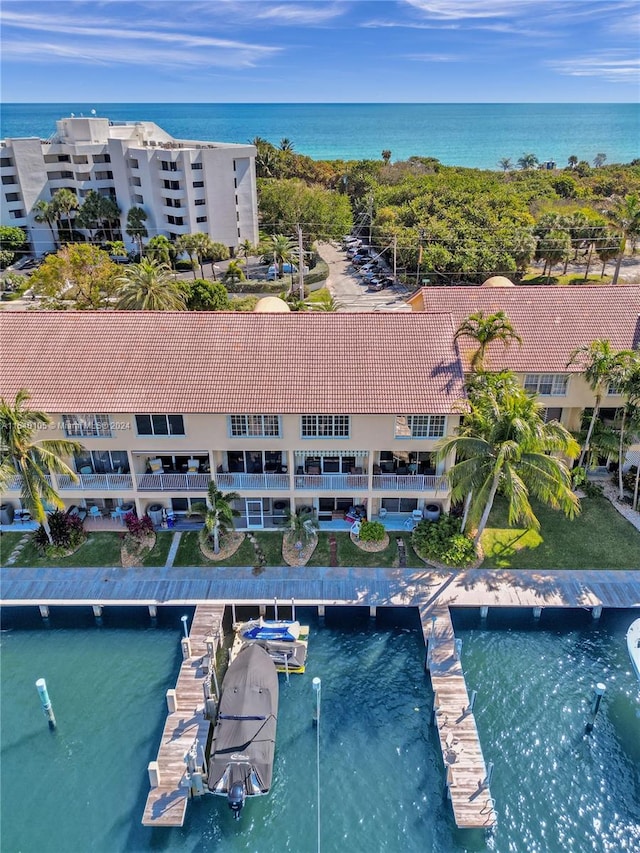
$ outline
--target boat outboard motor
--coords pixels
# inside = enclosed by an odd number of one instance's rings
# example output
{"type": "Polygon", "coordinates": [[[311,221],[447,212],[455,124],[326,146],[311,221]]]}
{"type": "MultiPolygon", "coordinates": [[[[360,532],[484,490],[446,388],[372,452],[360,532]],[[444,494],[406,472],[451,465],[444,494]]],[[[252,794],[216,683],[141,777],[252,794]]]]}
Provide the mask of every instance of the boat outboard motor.
{"type": "Polygon", "coordinates": [[[244,784],[240,781],[238,781],[233,783],[228,792],[227,797],[228,804],[233,813],[236,820],[240,818],[240,813],[243,807],[245,798],[244,784]]]}

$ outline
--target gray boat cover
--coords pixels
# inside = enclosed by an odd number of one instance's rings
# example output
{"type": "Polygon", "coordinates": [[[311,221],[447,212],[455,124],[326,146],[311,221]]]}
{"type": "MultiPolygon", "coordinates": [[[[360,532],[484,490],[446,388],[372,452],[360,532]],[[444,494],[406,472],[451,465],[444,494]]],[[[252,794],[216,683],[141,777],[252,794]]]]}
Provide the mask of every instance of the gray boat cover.
{"type": "Polygon", "coordinates": [[[223,680],[218,714],[210,750],[208,766],[208,784],[211,791],[217,794],[227,794],[234,782],[243,782],[247,796],[267,793],[271,787],[275,745],[279,691],[278,676],[273,660],[259,644],[250,644],[243,648],[230,665],[223,680]]]}

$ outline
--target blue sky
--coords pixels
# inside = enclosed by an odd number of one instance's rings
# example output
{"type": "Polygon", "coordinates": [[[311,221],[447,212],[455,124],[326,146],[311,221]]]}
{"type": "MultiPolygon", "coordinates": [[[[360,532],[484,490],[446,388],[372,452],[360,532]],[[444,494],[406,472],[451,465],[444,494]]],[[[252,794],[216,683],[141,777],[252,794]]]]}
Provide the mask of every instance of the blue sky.
{"type": "Polygon", "coordinates": [[[408,0],[368,2],[353,0],[254,2],[250,0],[162,0],[109,2],[2,0],[2,98],[10,102],[532,102],[637,102],[640,91],[640,5],[634,0],[408,0]]]}

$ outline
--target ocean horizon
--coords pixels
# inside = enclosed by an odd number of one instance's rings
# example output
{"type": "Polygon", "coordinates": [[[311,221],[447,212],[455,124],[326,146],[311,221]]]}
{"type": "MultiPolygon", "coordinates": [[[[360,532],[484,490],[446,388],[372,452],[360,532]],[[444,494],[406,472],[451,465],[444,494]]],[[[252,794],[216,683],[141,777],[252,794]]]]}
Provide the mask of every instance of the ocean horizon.
{"type": "Polygon", "coordinates": [[[531,151],[542,161],[554,161],[562,168],[572,154],[591,163],[598,153],[606,154],[606,163],[626,163],[640,157],[640,104],[479,103],[324,103],[243,104],[96,103],[4,103],[0,124],[2,138],[36,136],[46,139],[54,133],[56,120],[64,117],[96,114],[114,121],[153,121],[177,138],[207,141],[246,143],[259,136],[278,146],[282,138],[290,139],[296,152],[317,159],[341,160],[380,159],[382,150],[390,150],[393,162],[414,156],[434,157],[446,165],[496,170],[501,158],[510,158],[515,166],[518,158],[531,151]]]}

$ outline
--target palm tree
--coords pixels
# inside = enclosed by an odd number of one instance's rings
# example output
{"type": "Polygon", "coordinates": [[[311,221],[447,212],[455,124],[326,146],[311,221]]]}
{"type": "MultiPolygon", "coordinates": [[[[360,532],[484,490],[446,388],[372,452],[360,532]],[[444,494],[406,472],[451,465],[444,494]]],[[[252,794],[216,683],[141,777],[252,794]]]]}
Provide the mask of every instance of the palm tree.
{"type": "Polygon", "coordinates": [[[381,152],[381,156],[385,164],[389,164],[392,154],[391,150],[387,149],[385,149],[381,152]]]}
{"type": "Polygon", "coordinates": [[[318,523],[312,511],[302,511],[289,514],[289,530],[286,535],[289,540],[292,544],[300,543],[304,548],[317,534],[318,523]]]}
{"type": "Polygon", "coordinates": [[[518,159],[517,163],[521,170],[531,170],[536,168],[539,162],[539,161],[536,155],[532,153],[525,153],[518,159]]]}
{"type": "Polygon", "coordinates": [[[79,480],[74,471],[64,462],[62,457],[81,453],[84,449],[80,443],[64,439],[48,439],[34,442],[34,436],[50,427],[51,421],[47,414],[42,411],[26,408],[31,395],[24,388],[17,393],[14,403],[0,399],[0,444],[2,448],[2,463],[0,467],[0,487],[4,488],[15,475],[21,476],[21,501],[34,520],[42,525],[49,542],[53,541],[49,527],[46,506],[51,505],[64,509],[64,503],[46,478],[52,472],[69,476],[74,483],[79,480]]]}
{"type": "Polygon", "coordinates": [[[58,217],[53,202],[47,202],[44,198],[36,202],[33,208],[35,212],[34,221],[40,224],[45,223],[50,227],[53,242],[56,249],[58,248],[58,243],[54,227],[58,217]]]}
{"type": "Polygon", "coordinates": [[[593,162],[594,168],[599,168],[603,166],[608,156],[604,153],[597,153],[594,158],[593,162]]]}
{"type": "Polygon", "coordinates": [[[194,262],[194,258],[196,254],[197,247],[195,234],[187,234],[179,237],[176,243],[176,249],[179,254],[185,252],[188,256],[191,264],[194,281],[197,277],[194,262]]]}
{"type": "Polygon", "coordinates": [[[579,447],[568,431],[557,421],[544,422],[542,405],[516,383],[511,374],[511,380],[492,387],[491,383],[469,395],[469,411],[458,436],[439,442],[436,455],[441,462],[454,453],[459,460],[445,475],[451,487],[452,501],[469,500],[468,520],[476,530],[474,542],[477,547],[487,523],[496,495],[500,493],[507,497],[509,524],[523,523],[529,529],[539,529],[539,523],[530,504],[530,495],[555,509],[561,509],[572,519],[579,511],[579,502],[572,490],[569,469],[563,461],[547,454],[559,452],[572,459],[579,453],[579,447]]]}
{"type": "Polygon", "coordinates": [[[214,553],[218,554],[220,550],[220,539],[223,534],[234,527],[233,518],[241,514],[232,507],[232,503],[240,499],[240,495],[234,492],[224,493],[218,490],[213,479],[209,484],[206,503],[197,503],[192,505],[190,514],[204,514],[205,518],[202,534],[206,533],[206,538],[213,538],[214,544],[214,553]]]}
{"type": "Polygon", "coordinates": [[[102,217],[102,198],[96,190],[89,190],[86,195],[77,215],[76,221],[76,225],[81,228],[89,231],[89,242],[95,243],[95,235],[99,229],[102,217]]]}
{"type": "Polygon", "coordinates": [[[573,169],[574,169],[579,161],[579,158],[575,155],[570,155],[568,159],[568,164],[572,170],[573,169]]]}
{"type": "Polygon", "coordinates": [[[284,274],[284,263],[290,263],[297,255],[297,245],[294,240],[282,234],[278,234],[270,237],[267,246],[267,254],[273,255],[274,263],[278,264],[278,274],[279,278],[283,278],[284,274]]]}
{"type": "Polygon", "coordinates": [[[247,276],[249,272],[248,259],[256,253],[256,248],[251,242],[248,238],[239,244],[238,249],[239,254],[243,257],[246,263],[247,276]]]}
{"type": "Polygon", "coordinates": [[[229,263],[223,277],[223,283],[228,283],[235,284],[236,281],[245,281],[246,277],[243,268],[245,262],[241,259],[232,259],[229,263]]]}
{"type": "Polygon", "coordinates": [[[171,267],[176,253],[175,248],[171,241],[164,235],[156,235],[149,240],[146,249],[146,258],[153,260],[171,267]]]}
{"type": "Polygon", "coordinates": [[[502,169],[505,174],[513,168],[513,164],[511,159],[507,157],[502,157],[498,162],[499,167],[502,169]]]}
{"type": "Polygon", "coordinates": [[[571,250],[571,239],[569,233],[563,230],[552,230],[539,239],[536,251],[536,257],[543,259],[545,263],[543,273],[548,270],[547,284],[550,283],[552,269],[553,265],[559,263],[569,257],[571,250]]]}
{"type": "Polygon", "coordinates": [[[100,222],[104,240],[112,241],[114,237],[115,225],[119,233],[120,213],[120,209],[115,199],[109,196],[101,197],[100,210],[100,222]]]}
{"type": "Polygon", "coordinates": [[[619,238],[619,243],[616,264],[612,285],[617,285],[621,264],[625,252],[627,239],[635,237],[640,231],[640,200],[638,194],[630,194],[623,199],[618,197],[610,210],[606,211],[606,215],[611,222],[614,230],[619,238]]]}
{"type": "Polygon", "coordinates": [[[143,258],[140,263],[132,266],[116,279],[117,284],[121,286],[117,308],[123,310],[186,310],[186,299],[180,283],[175,279],[169,266],[154,260],[143,258]]]}
{"type": "Polygon", "coordinates": [[[147,221],[147,215],[143,208],[134,206],[129,209],[127,216],[126,228],[125,229],[128,236],[138,243],[138,253],[141,259],[143,255],[143,239],[148,237],[148,232],[144,223],[147,221]]]}
{"type": "Polygon", "coordinates": [[[487,347],[494,341],[501,341],[507,348],[514,340],[520,344],[522,340],[513,327],[504,312],[500,311],[485,317],[484,313],[480,311],[470,316],[460,324],[454,336],[455,341],[464,336],[478,343],[478,347],[471,360],[471,368],[473,372],[484,372],[484,363],[487,347]]]}
{"type": "Polygon", "coordinates": [[[628,351],[623,353],[619,364],[614,367],[612,379],[615,386],[625,398],[622,413],[622,419],[620,427],[618,454],[618,475],[619,499],[622,500],[624,495],[623,478],[623,466],[625,450],[629,442],[627,436],[628,428],[637,432],[640,428],[640,351],[628,351]]]}
{"type": "Polygon", "coordinates": [[[567,367],[576,364],[582,365],[584,377],[595,394],[595,403],[590,422],[577,465],[582,468],[590,446],[591,439],[600,407],[603,394],[610,382],[614,382],[617,374],[621,369],[629,355],[628,351],[613,352],[609,340],[597,339],[586,345],[580,347],[572,352],[567,367]]]}
{"type": "Polygon", "coordinates": [[[285,137],[281,139],[279,149],[284,152],[291,152],[294,150],[294,146],[290,139],[285,137]]]}
{"type": "MultiPolygon", "coordinates": [[[[78,199],[74,192],[66,188],[62,188],[56,192],[53,198],[52,203],[58,221],[62,221],[63,217],[66,221],[66,235],[64,239],[71,241],[72,234],[71,219],[71,215],[73,211],[78,209],[79,205],[78,199]]],[[[59,226],[59,232],[62,230],[59,226]]]]}

